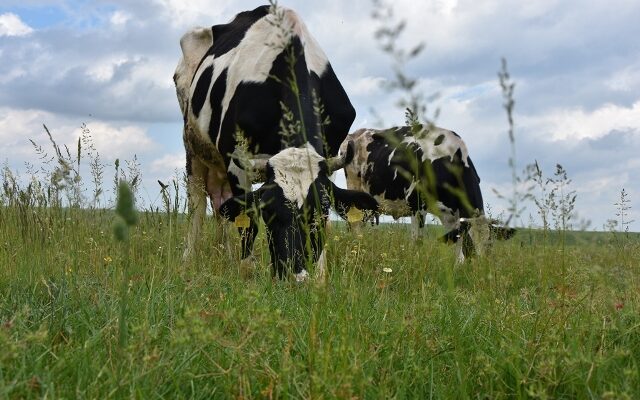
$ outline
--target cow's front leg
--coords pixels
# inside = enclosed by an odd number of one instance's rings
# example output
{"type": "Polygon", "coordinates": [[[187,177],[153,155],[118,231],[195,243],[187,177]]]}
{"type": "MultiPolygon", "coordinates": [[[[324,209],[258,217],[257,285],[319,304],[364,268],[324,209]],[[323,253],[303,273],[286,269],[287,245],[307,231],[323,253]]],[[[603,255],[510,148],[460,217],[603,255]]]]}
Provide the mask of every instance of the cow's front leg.
{"type": "Polygon", "coordinates": [[[245,228],[237,228],[241,238],[241,247],[240,274],[244,279],[251,277],[254,273],[256,269],[254,258],[252,256],[253,245],[258,232],[258,226],[254,219],[250,217],[249,222],[249,226],[245,228]]]}
{"type": "Polygon", "coordinates": [[[258,233],[258,225],[254,217],[246,217],[249,218],[249,226],[245,228],[238,228],[239,233],[241,237],[241,258],[245,259],[251,256],[255,239],[258,233]]]}
{"type": "Polygon", "coordinates": [[[439,202],[437,204],[437,209],[433,210],[433,213],[438,216],[442,223],[446,232],[444,237],[446,242],[450,243],[453,242],[455,250],[456,263],[461,264],[465,261],[464,240],[459,211],[454,211],[450,208],[439,202]]]}
{"type": "MultiPolygon", "coordinates": [[[[258,232],[258,215],[257,210],[247,210],[235,218],[234,224],[238,230],[241,240],[241,251],[240,274],[246,278],[252,275],[255,270],[255,261],[252,255],[253,246],[258,232]]],[[[231,190],[235,196],[251,193],[252,189],[252,183],[248,173],[243,169],[239,167],[235,159],[231,159],[227,171],[230,183],[231,190]]]]}

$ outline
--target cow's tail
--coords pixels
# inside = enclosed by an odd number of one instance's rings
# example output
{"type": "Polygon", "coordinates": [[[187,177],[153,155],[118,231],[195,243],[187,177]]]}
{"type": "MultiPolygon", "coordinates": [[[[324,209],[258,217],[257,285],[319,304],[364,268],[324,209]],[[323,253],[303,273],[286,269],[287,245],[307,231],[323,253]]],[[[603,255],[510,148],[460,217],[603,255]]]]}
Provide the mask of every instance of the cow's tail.
{"type": "Polygon", "coordinates": [[[346,166],[346,165],[350,164],[354,157],[355,151],[354,149],[355,147],[353,140],[349,140],[347,144],[345,159],[344,165],[346,166]]]}

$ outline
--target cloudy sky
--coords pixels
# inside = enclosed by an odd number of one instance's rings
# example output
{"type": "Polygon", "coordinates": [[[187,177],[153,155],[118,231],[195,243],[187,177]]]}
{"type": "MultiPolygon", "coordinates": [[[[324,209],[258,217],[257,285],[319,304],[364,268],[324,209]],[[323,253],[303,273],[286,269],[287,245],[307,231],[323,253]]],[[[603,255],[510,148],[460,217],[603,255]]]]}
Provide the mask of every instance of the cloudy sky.
{"type": "MultiPolygon", "coordinates": [[[[591,229],[600,229],[608,219],[616,218],[615,204],[623,188],[630,194],[632,229],[640,232],[640,12],[638,0],[584,0],[579,3],[559,0],[538,0],[526,3],[503,0],[394,0],[395,14],[408,22],[402,45],[427,44],[423,53],[406,67],[408,75],[419,78],[425,95],[438,94],[429,111],[440,110],[436,124],[458,132],[465,140],[482,179],[483,194],[495,215],[507,205],[493,194],[493,188],[508,194],[510,187],[508,125],[497,77],[501,57],[506,57],[515,86],[516,157],[519,169],[536,159],[549,177],[559,162],[567,171],[577,195],[578,218],[592,221],[591,229]]],[[[78,139],[81,124],[87,123],[104,162],[131,158],[135,153],[143,165],[144,195],[149,203],[158,202],[156,179],[166,179],[184,168],[180,115],[171,78],[180,53],[179,38],[188,28],[228,22],[238,11],[255,8],[263,2],[248,0],[3,0],[0,6],[0,161],[24,173],[26,162],[38,162],[29,138],[46,145],[42,123],[48,125],[57,141],[71,145],[78,139]]],[[[370,110],[375,110],[387,127],[403,123],[403,111],[395,106],[398,96],[380,85],[391,77],[391,60],[379,50],[373,35],[378,24],[371,18],[372,3],[368,0],[310,2],[295,0],[279,2],[298,11],[329,57],[358,113],[352,129],[377,126],[378,119],[370,110]]],[[[529,206],[527,212],[535,215],[535,207],[529,206]]]]}

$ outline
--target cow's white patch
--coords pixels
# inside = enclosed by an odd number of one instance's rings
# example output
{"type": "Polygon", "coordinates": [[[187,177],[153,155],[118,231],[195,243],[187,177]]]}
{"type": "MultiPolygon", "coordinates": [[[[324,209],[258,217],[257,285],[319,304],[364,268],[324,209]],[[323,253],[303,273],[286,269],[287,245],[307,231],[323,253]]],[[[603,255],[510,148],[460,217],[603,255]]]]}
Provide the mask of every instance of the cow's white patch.
{"type": "MultiPolygon", "coordinates": [[[[221,71],[216,70],[215,65],[214,67],[213,76],[209,85],[204,102],[195,121],[195,125],[197,126],[197,131],[201,138],[209,142],[211,142],[208,132],[209,132],[209,126],[212,116],[212,109],[210,101],[210,95],[213,84],[215,80],[220,74],[221,71]]],[[[193,99],[195,89],[198,81],[199,81],[204,70],[214,64],[214,60],[213,56],[207,56],[203,61],[196,72],[192,82],[191,81],[190,95],[189,99],[193,99]]],[[[194,114],[191,113],[190,116],[194,114]]]]}
{"type": "Polygon", "coordinates": [[[410,185],[405,191],[405,200],[407,200],[411,195],[415,189],[417,185],[417,181],[412,181],[410,185]]]}
{"type": "Polygon", "coordinates": [[[308,272],[304,269],[299,273],[297,273],[295,274],[295,278],[296,282],[302,282],[306,281],[309,276],[308,272]]]}
{"type": "Polygon", "coordinates": [[[326,251],[327,250],[323,249],[317,262],[316,269],[316,279],[321,282],[323,282],[325,278],[325,271],[327,262],[326,259],[326,251]]]}
{"type": "Polygon", "coordinates": [[[394,149],[394,151],[393,149],[389,155],[387,162],[387,166],[388,165],[390,166],[391,164],[396,151],[396,149],[394,149]]]}
{"type": "Polygon", "coordinates": [[[308,142],[306,145],[300,148],[289,148],[284,150],[270,158],[268,162],[274,170],[275,182],[283,191],[285,198],[291,202],[297,204],[299,208],[303,206],[307,194],[311,185],[318,176],[320,169],[320,162],[324,160],[308,142]]]}
{"type": "Polygon", "coordinates": [[[295,12],[289,9],[285,9],[285,14],[290,21],[292,22],[294,34],[299,37],[303,45],[305,54],[305,59],[309,72],[314,72],[321,77],[328,65],[328,59],[320,46],[308,30],[304,22],[299,18],[295,12]]]}
{"type": "Polygon", "coordinates": [[[458,240],[455,245],[456,263],[460,264],[464,263],[465,259],[463,248],[463,240],[458,240]]]}
{"type": "Polygon", "coordinates": [[[414,143],[420,146],[423,152],[422,161],[429,160],[433,161],[445,157],[449,157],[452,161],[456,151],[461,150],[462,160],[466,167],[469,167],[468,160],[468,151],[466,145],[463,140],[451,131],[436,127],[426,127],[414,136],[407,136],[403,139],[402,143],[410,144],[414,143]],[[436,140],[438,143],[436,146],[436,140]]]}

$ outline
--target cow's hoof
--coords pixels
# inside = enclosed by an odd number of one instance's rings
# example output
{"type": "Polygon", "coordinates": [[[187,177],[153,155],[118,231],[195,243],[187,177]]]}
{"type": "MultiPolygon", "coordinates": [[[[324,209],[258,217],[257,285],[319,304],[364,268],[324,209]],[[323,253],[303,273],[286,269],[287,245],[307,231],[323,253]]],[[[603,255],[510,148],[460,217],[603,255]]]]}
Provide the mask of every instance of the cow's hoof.
{"type": "Polygon", "coordinates": [[[295,279],[297,283],[301,283],[307,281],[309,277],[309,275],[307,271],[303,269],[300,273],[296,273],[295,275],[295,279]]]}

